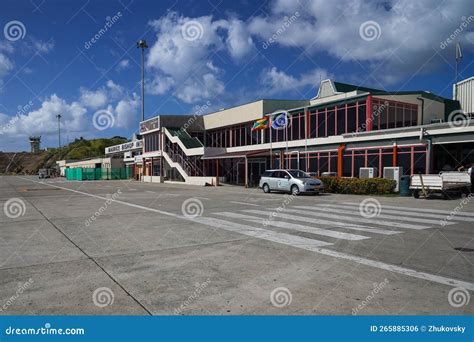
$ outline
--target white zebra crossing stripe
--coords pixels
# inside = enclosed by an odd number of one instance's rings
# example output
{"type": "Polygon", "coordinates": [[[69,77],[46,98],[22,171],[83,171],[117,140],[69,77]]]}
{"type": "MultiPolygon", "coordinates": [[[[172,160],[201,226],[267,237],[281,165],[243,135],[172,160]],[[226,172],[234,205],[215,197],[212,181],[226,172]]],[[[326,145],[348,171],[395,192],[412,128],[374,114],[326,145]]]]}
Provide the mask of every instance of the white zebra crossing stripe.
{"type": "Polygon", "coordinates": [[[197,217],[192,220],[196,222],[213,227],[249,236],[266,240],[273,242],[309,250],[313,250],[320,247],[332,245],[332,243],[318,240],[301,237],[254,227],[219,219],[206,217],[197,217]]]}
{"type": "MultiPolygon", "coordinates": [[[[423,223],[434,225],[440,225],[442,221],[438,220],[425,219],[416,217],[406,217],[402,215],[389,215],[383,214],[384,211],[382,207],[381,213],[375,216],[374,218],[381,219],[404,221],[423,223]]],[[[311,209],[322,210],[326,212],[332,212],[334,213],[351,215],[361,217],[359,209],[354,208],[350,208],[340,207],[336,205],[330,205],[336,208],[329,208],[326,204],[321,204],[312,207],[308,206],[304,206],[299,208],[307,209],[311,209]]],[[[453,221],[445,224],[448,225],[454,224],[453,221]]]]}
{"type": "MultiPolygon", "coordinates": [[[[440,225],[442,220],[446,219],[446,216],[433,214],[423,213],[407,212],[402,214],[400,211],[387,209],[382,205],[380,213],[377,217],[386,218],[395,218],[399,220],[406,221],[425,223],[429,223],[437,225],[440,225]],[[396,214],[395,216],[386,214],[396,214]],[[418,217],[427,217],[428,219],[422,218],[418,217]],[[436,218],[438,220],[433,220],[436,218]],[[430,219],[430,217],[434,219],[430,219]]],[[[354,215],[360,215],[359,208],[354,207],[342,204],[316,204],[318,207],[335,212],[343,212],[347,211],[354,212],[354,215]]],[[[461,217],[458,219],[457,217],[453,217],[450,221],[454,221],[458,220],[463,221],[474,221],[474,220],[467,217],[461,217]]],[[[446,225],[456,224],[454,222],[450,222],[445,224],[446,225]]]]}
{"type": "MultiPolygon", "coordinates": [[[[402,215],[407,216],[421,216],[429,218],[434,218],[442,220],[446,219],[447,215],[435,214],[425,213],[404,211],[402,215]]],[[[357,210],[353,206],[345,204],[319,204],[316,206],[325,207],[332,207],[345,209],[350,210],[357,210]]],[[[400,215],[402,212],[399,210],[389,209],[383,204],[381,212],[384,213],[395,214],[400,215]]],[[[474,218],[454,216],[449,221],[462,221],[473,222],[474,218]]],[[[407,221],[409,218],[407,217],[407,221]]]]}
{"type": "MultiPolygon", "coordinates": [[[[265,221],[267,226],[270,226],[303,232],[304,232],[346,240],[350,240],[354,241],[359,240],[368,239],[369,237],[353,234],[329,230],[315,227],[311,227],[297,224],[284,222],[282,221],[269,220],[265,221]]],[[[227,212],[215,213],[217,215],[232,218],[241,219],[249,222],[263,224],[263,219],[258,217],[235,213],[227,212]]]]}
{"type": "MultiPolygon", "coordinates": [[[[385,230],[363,226],[355,224],[351,224],[342,222],[332,221],[321,219],[311,218],[286,214],[279,212],[275,212],[276,216],[282,219],[286,219],[316,224],[325,224],[330,225],[334,227],[339,227],[345,229],[361,231],[379,234],[386,235],[392,235],[400,233],[400,231],[385,230]]],[[[246,212],[259,215],[265,215],[268,219],[268,213],[262,212],[258,210],[249,210],[242,210],[246,212]]]]}
{"type": "Polygon", "coordinates": [[[416,225],[407,223],[388,221],[382,220],[378,220],[374,218],[368,218],[347,216],[327,213],[320,208],[316,207],[299,206],[295,206],[296,209],[285,208],[285,211],[311,216],[318,217],[323,217],[361,223],[383,226],[393,227],[405,229],[410,229],[419,230],[431,228],[428,226],[416,225]],[[304,210],[297,210],[299,209],[306,209],[304,210]]]}
{"type": "MultiPolygon", "coordinates": [[[[412,211],[422,213],[435,213],[447,215],[451,215],[452,211],[441,210],[435,209],[420,208],[404,207],[395,206],[387,205],[383,204],[383,208],[397,209],[398,210],[399,210],[401,214],[403,211],[412,211]]],[[[463,212],[459,212],[455,214],[458,216],[458,215],[463,216],[474,217],[474,213],[463,212]]],[[[343,202],[343,204],[345,204],[358,207],[360,205],[359,203],[347,202],[343,202]]]]}

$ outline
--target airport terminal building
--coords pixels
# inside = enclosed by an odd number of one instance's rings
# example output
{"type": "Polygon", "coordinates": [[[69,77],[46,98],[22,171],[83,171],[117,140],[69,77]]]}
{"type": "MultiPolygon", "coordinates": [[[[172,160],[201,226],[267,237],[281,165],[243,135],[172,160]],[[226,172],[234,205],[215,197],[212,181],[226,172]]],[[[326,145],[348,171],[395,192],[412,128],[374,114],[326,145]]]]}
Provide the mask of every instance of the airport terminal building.
{"type": "Polygon", "coordinates": [[[325,173],[345,177],[359,177],[360,168],[373,168],[374,176],[382,177],[384,167],[402,167],[403,174],[432,173],[457,168],[474,162],[474,120],[470,120],[471,113],[462,112],[459,101],[444,98],[425,91],[410,91],[392,92],[356,86],[324,79],[320,85],[317,96],[309,100],[261,100],[203,115],[158,115],[140,123],[140,133],[143,138],[143,152],[139,162],[135,166],[135,173],[145,182],[179,181],[199,185],[221,183],[250,186],[256,185],[262,172],[271,168],[296,168],[321,175],[325,173]],[[286,112],[289,119],[284,129],[271,129],[272,114],[286,112]],[[255,129],[255,121],[270,118],[263,128],[255,129]]]}

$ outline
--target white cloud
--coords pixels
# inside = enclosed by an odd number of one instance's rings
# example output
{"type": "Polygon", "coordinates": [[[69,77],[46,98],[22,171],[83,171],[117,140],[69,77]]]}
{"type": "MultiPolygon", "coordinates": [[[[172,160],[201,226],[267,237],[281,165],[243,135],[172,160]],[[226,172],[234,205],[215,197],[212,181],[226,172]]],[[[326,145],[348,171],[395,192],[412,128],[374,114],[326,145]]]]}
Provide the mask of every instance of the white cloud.
{"type": "MultiPolygon", "coordinates": [[[[23,115],[19,115],[17,121],[5,128],[4,133],[11,136],[26,136],[32,134],[45,135],[57,133],[57,123],[56,114],[62,114],[61,124],[64,131],[76,132],[85,130],[88,125],[87,120],[85,120],[87,109],[78,102],[73,102],[69,103],[55,94],[54,94],[42,101],[40,108],[23,115]]],[[[11,117],[6,121],[11,121],[11,117]]]]}
{"type": "Polygon", "coordinates": [[[127,69],[130,67],[130,61],[127,59],[122,59],[117,65],[116,70],[119,71],[127,69]]]}
{"type": "Polygon", "coordinates": [[[104,89],[100,89],[96,91],[91,91],[81,87],[80,91],[81,95],[80,96],[80,100],[81,104],[89,108],[96,109],[100,108],[107,104],[108,100],[107,95],[104,89]]]}
{"type": "Polygon", "coordinates": [[[135,127],[138,127],[138,123],[141,119],[140,112],[140,98],[134,93],[129,97],[127,97],[119,101],[116,106],[114,111],[115,115],[115,126],[123,128],[130,128],[135,129],[135,127]]]}
{"type": "Polygon", "coordinates": [[[253,50],[254,46],[253,40],[250,33],[247,29],[245,24],[241,20],[233,19],[228,22],[228,36],[226,40],[226,43],[230,54],[235,60],[239,61],[246,56],[253,50]]]}
{"type": "Polygon", "coordinates": [[[247,31],[243,22],[237,19],[227,20],[213,20],[212,16],[205,16],[194,18],[182,17],[173,11],[164,17],[150,23],[157,33],[157,39],[151,46],[147,58],[147,67],[151,69],[154,75],[147,83],[147,91],[153,94],[162,94],[170,91],[175,96],[185,102],[194,102],[213,97],[225,91],[225,86],[222,80],[223,72],[212,59],[212,52],[227,51],[232,58],[237,61],[243,58],[251,51],[253,43],[252,39],[247,31]]]}
{"type": "Polygon", "coordinates": [[[474,14],[471,0],[463,0],[439,3],[428,0],[393,0],[384,2],[368,1],[364,2],[352,0],[343,1],[309,0],[294,1],[288,0],[278,0],[271,4],[271,15],[252,18],[247,26],[253,35],[264,41],[268,40],[281,26],[285,19],[297,12],[301,15],[288,26],[282,34],[278,36],[275,43],[281,46],[307,49],[309,54],[324,51],[343,61],[365,61],[385,64],[383,68],[377,73],[376,78],[384,74],[393,79],[406,78],[408,73],[412,73],[424,65],[426,70],[443,61],[439,59],[429,60],[435,54],[435,50],[440,50],[440,44],[454,32],[470,14],[474,14]],[[376,39],[368,41],[362,39],[359,33],[360,26],[366,21],[375,21],[380,27],[380,36],[376,39]]]}
{"type": "Polygon", "coordinates": [[[312,70],[297,77],[288,74],[283,71],[279,70],[275,67],[273,67],[263,71],[261,75],[261,83],[265,88],[263,93],[271,95],[278,94],[284,94],[289,92],[298,93],[301,89],[301,88],[310,86],[315,87],[319,86],[319,81],[333,77],[326,70],[318,68],[312,70]]]}

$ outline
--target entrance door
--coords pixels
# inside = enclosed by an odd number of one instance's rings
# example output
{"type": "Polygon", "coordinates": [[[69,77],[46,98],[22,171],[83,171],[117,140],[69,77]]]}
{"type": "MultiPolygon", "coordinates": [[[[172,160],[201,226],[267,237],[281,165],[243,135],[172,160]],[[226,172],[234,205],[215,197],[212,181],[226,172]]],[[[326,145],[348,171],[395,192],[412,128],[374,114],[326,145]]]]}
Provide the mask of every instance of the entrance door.
{"type": "Polygon", "coordinates": [[[261,174],[266,170],[266,160],[264,159],[250,159],[252,160],[248,160],[248,184],[251,188],[252,187],[258,186],[261,174]]]}

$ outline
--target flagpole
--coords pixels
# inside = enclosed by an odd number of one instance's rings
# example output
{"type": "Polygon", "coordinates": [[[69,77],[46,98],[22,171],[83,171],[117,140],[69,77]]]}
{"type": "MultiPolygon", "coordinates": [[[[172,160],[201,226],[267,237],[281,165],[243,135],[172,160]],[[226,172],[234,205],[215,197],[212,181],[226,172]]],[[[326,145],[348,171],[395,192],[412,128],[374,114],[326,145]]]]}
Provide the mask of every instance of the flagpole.
{"type": "Polygon", "coordinates": [[[289,112],[288,114],[287,120],[285,128],[286,151],[285,154],[286,169],[290,168],[288,166],[288,126],[290,118],[289,117],[289,112]]]}
{"type": "Polygon", "coordinates": [[[269,118],[268,124],[270,144],[270,160],[271,166],[270,164],[270,169],[273,169],[273,159],[272,144],[272,140],[271,121],[271,117],[269,114],[268,118],[269,118]]]}

